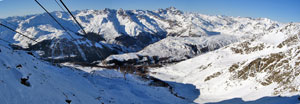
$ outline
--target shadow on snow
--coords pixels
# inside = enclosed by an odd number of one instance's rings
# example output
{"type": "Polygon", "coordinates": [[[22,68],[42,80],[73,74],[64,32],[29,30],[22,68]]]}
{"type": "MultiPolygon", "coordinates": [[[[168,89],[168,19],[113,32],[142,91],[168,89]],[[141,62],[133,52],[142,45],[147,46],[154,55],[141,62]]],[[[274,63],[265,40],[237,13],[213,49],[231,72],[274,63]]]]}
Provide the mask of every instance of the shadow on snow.
{"type": "Polygon", "coordinates": [[[296,104],[300,103],[299,96],[283,97],[279,96],[276,96],[272,97],[265,97],[252,101],[244,101],[240,98],[235,98],[227,100],[221,101],[222,102],[206,103],[207,104],[296,104]]]}

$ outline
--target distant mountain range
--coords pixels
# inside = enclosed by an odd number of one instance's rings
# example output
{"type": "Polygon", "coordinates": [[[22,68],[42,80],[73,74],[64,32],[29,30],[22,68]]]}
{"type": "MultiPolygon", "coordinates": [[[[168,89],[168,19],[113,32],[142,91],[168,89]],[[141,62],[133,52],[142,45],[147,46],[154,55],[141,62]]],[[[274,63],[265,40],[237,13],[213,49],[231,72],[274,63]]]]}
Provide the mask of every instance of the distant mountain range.
{"type": "MultiPolygon", "coordinates": [[[[90,69],[80,65],[112,66],[117,67],[132,66],[136,67],[143,66],[156,66],[156,68],[149,68],[149,75],[159,79],[151,79],[150,82],[140,82],[139,77],[129,75],[132,81],[142,85],[133,84],[135,87],[129,90],[142,88],[147,89],[145,97],[149,98],[150,103],[189,103],[193,102],[198,103],[216,102],[236,98],[243,98],[243,100],[253,100],[268,96],[291,96],[299,94],[300,86],[298,81],[300,72],[299,59],[299,47],[300,23],[281,23],[264,18],[252,18],[221,16],[213,16],[196,13],[184,12],[172,7],[169,8],[156,10],[152,11],[148,10],[125,10],[121,9],[117,10],[112,9],[96,10],[80,10],[72,12],[88,34],[84,34],[73,20],[67,13],[58,11],[50,13],[69,31],[64,30],[54,21],[46,13],[19,17],[11,17],[0,20],[0,22],[25,35],[35,40],[31,40],[23,36],[5,28],[0,27],[0,39],[8,41],[6,43],[0,40],[1,44],[13,43],[13,46],[6,45],[2,45],[0,49],[5,51],[2,57],[21,57],[17,60],[24,60],[19,62],[15,60],[0,60],[2,64],[1,68],[8,68],[3,64],[12,63],[10,68],[20,63],[24,66],[29,56],[22,50],[34,52],[30,54],[37,58],[29,58],[31,60],[38,60],[27,62],[31,64],[25,69],[30,71],[20,71],[14,67],[13,72],[0,71],[0,74],[12,73],[14,75],[18,75],[16,81],[27,76],[35,75],[39,73],[36,78],[43,78],[49,74],[53,77],[56,77],[48,67],[61,70],[61,68],[46,64],[39,58],[52,63],[67,64],[74,63],[80,66],[71,66],[88,72],[87,80],[80,75],[86,75],[85,72],[76,72],[76,75],[69,77],[58,83],[67,83],[69,87],[82,83],[93,83],[87,87],[95,86],[110,91],[113,85],[99,85],[107,80],[94,79],[90,74],[96,72],[96,76],[108,78],[107,76],[119,76],[118,78],[111,80],[115,84],[122,79],[122,74],[114,71],[108,71],[107,68],[101,71],[92,68],[90,69]],[[166,88],[160,90],[170,92],[164,95],[177,100],[156,102],[156,92],[150,93],[153,87],[149,86],[142,86],[158,80],[167,83],[171,90],[166,88]],[[46,68],[47,72],[36,72],[30,69],[35,66],[39,68],[46,68]],[[19,49],[20,52],[14,52],[10,54],[11,49],[1,49],[5,47],[19,49]],[[81,81],[71,83],[68,79],[74,78],[81,81]],[[189,86],[190,89],[180,90],[183,86],[189,86]],[[39,63],[43,63],[43,65],[36,65],[39,63]],[[181,83],[187,83],[182,86],[181,83]]],[[[68,72],[73,68],[63,68],[58,76],[64,79],[64,74],[69,75],[75,72],[68,72]]],[[[64,89],[65,86],[52,85],[49,87],[42,87],[46,89],[64,89]]],[[[122,94],[129,95],[133,94],[137,95],[145,93],[136,91],[122,92],[122,94]]],[[[5,94],[16,94],[21,98],[25,94],[14,92],[5,92],[5,94]]],[[[123,100],[111,100],[106,96],[104,102],[115,101],[119,103],[123,100]]],[[[68,96],[74,94],[73,89],[66,92],[68,96]]],[[[43,83],[38,81],[32,81],[33,88],[38,83],[43,83]]],[[[128,82],[121,81],[122,87],[129,87],[124,83],[128,82]]],[[[10,76],[2,80],[12,80],[10,76]]],[[[40,95],[42,93],[34,93],[32,96],[40,95]]],[[[137,102],[143,103],[144,100],[138,100],[137,102]]],[[[97,93],[84,93],[88,95],[97,93]]],[[[79,91],[76,95],[83,93],[79,91]]],[[[277,100],[270,100],[271,103],[277,100]]],[[[79,104],[81,100],[76,100],[79,104]]],[[[45,82],[48,85],[52,83],[45,82]]],[[[120,89],[124,91],[128,89],[120,89]]],[[[112,97],[114,99],[118,97],[112,97]]]]}
{"type": "Polygon", "coordinates": [[[37,43],[11,31],[4,28],[1,28],[0,38],[5,39],[17,44],[19,46],[33,50],[38,51],[43,58],[57,62],[67,62],[71,61],[78,62],[91,62],[104,59],[110,55],[130,52],[147,51],[147,52],[140,55],[149,57],[158,56],[159,59],[164,59],[168,58],[168,61],[176,61],[186,59],[208,51],[214,50],[236,41],[241,38],[245,38],[254,34],[261,34],[265,31],[270,30],[279,26],[277,22],[262,18],[257,19],[247,18],[219,16],[210,16],[197,13],[185,13],[173,7],[162,9],[153,11],[143,10],[125,10],[121,9],[117,10],[110,9],[100,10],[90,10],[74,11],[73,13],[79,22],[89,34],[85,36],[69,15],[64,12],[53,12],[51,13],[68,31],[75,40],[68,35],[49,15],[45,13],[44,14],[30,15],[22,17],[11,17],[1,21],[3,23],[10,22],[7,25],[39,42],[37,43]],[[173,53],[169,54],[171,51],[178,54],[173,57],[173,53]],[[172,43],[167,46],[163,41],[172,43]],[[159,50],[165,54],[156,53],[158,49],[159,50]],[[156,49],[151,49],[151,47],[156,47],[156,49]],[[161,46],[161,50],[157,48],[161,46]]]}

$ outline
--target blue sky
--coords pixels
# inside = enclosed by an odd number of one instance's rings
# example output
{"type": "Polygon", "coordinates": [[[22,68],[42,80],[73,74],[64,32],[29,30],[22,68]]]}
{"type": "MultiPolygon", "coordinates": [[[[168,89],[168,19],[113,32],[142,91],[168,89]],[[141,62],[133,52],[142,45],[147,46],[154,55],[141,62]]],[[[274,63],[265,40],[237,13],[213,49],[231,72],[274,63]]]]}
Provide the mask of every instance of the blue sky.
{"type": "MultiPolygon", "coordinates": [[[[274,20],[282,22],[300,22],[300,0],[64,0],[65,2],[71,10],[92,9],[98,9],[111,8],[116,9],[120,8],[127,9],[132,9],[155,10],[159,8],[166,8],[172,6],[176,7],[178,9],[189,12],[196,12],[204,14],[215,15],[239,16],[246,17],[265,17],[274,20]]],[[[19,16],[29,14],[33,14],[45,12],[32,0],[0,0],[0,18],[4,18],[10,16],[19,16]]],[[[54,0],[39,0],[49,11],[53,11],[60,10],[56,4],[54,0]]]]}

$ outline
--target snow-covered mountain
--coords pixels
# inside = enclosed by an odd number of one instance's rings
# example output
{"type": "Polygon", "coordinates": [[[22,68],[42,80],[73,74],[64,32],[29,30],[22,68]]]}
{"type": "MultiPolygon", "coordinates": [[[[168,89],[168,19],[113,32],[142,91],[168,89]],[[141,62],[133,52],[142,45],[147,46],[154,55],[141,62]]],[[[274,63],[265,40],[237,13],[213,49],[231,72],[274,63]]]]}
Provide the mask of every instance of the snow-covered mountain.
{"type": "MultiPolygon", "coordinates": [[[[180,11],[173,7],[151,11],[147,10],[125,10],[121,9],[117,10],[112,9],[98,10],[85,10],[73,12],[79,22],[89,34],[87,36],[79,34],[83,34],[73,20],[67,13],[61,12],[52,12],[51,14],[68,30],[69,34],[65,31],[53,20],[46,13],[42,14],[30,15],[22,17],[10,17],[0,21],[1,23],[5,24],[18,31],[36,40],[37,42],[28,39],[21,35],[4,28],[0,28],[0,38],[7,40],[30,50],[38,51],[43,58],[47,60],[52,60],[55,62],[64,62],[68,61],[83,62],[91,62],[104,59],[110,55],[121,53],[136,52],[140,51],[149,45],[164,39],[163,41],[155,44],[146,48],[144,51],[155,52],[155,49],[150,49],[156,45],[157,45],[167,51],[170,50],[176,50],[180,51],[180,56],[175,60],[182,60],[199,54],[203,50],[213,50],[236,41],[242,38],[246,38],[250,36],[262,34],[279,26],[279,23],[263,18],[254,19],[250,18],[205,15],[197,13],[189,13],[180,11]],[[169,41],[174,41],[174,46],[170,45],[166,47],[159,45],[169,41]],[[217,38],[218,41],[209,41],[211,39],[205,37],[217,38]],[[175,48],[186,47],[185,50],[179,50],[175,48]],[[198,43],[195,41],[208,41],[198,43]],[[38,48],[42,45],[44,49],[38,48]],[[220,38],[222,37],[227,38],[223,40],[220,38]],[[172,47],[176,49],[167,49],[172,47]]],[[[169,56],[163,55],[159,58],[164,58],[169,56]]],[[[172,53],[163,53],[166,54],[172,55],[172,53]]],[[[152,55],[156,55],[156,53],[151,53],[152,55]]],[[[174,61],[173,59],[168,61],[174,61]]]]}
{"type": "Polygon", "coordinates": [[[195,98],[199,95],[199,91],[197,91],[193,85],[183,84],[171,82],[159,84],[163,82],[157,79],[145,78],[132,74],[124,74],[114,70],[84,67],[69,67],[53,65],[51,63],[43,61],[31,52],[12,50],[10,47],[1,41],[0,52],[0,100],[1,104],[76,104],[129,104],[133,103],[164,104],[168,103],[177,104],[192,103],[195,98]],[[179,89],[186,89],[182,91],[176,91],[179,89]]]}
{"type": "Polygon", "coordinates": [[[36,41],[31,40],[0,26],[0,63],[0,86],[1,94],[0,101],[18,103],[23,102],[28,103],[66,103],[70,100],[74,103],[175,103],[183,104],[188,103],[205,103],[209,102],[228,103],[274,103],[288,101],[295,104],[300,89],[299,80],[299,47],[300,23],[280,23],[264,18],[254,18],[219,16],[213,16],[196,13],[183,12],[173,7],[153,11],[145,10],[125,10],[121,9],[87,10],[74,11],[73,14],[88,33],[85,36],[67,13],[57,11],[50,13],[69,31],[65,31],[45,13],[18,17],[11,17],[4,19],[0,19],[0,22],[26,35],[36,41]],[[149,69],[150,77],[146,72],[143,65],[151,65],[168,66],[149,69]],[[68,67],[59,67],[48,63],[62,63],[68,67]],[[94,68],[79,66],[84,64],[99,65],[94,68]],[[3,40],[13,43],[13,48],[21,50],[13,50],[3,40]],[[119,71],[103,69],[103,67],[115,69],[119,71]],[[36,100],[36,96],[46,96],[36,100]],[[266,95],[272,97],[265,100],[266,95]],[[233,98],[243,98],[237,101],[233,98]],[[228,102],[218,102],[223,100],[228,100],[228,102]],[[51,92],[44,92],[44,88],[51,92]],[[253,102],[247,102],[251,100],[258,100],[253,102]],[[141,74],[138,70],[145,71],[141,74]],[[287,98],[281,96],[293,96],[287,98]]]}
{"type": "Polygon", "coordinates": [[[229,44],[237,41],[236,37],[232,36],[222,35],[218,35],[220,36],[202,37],[168,37],[160,41],[150,45],[146,47],[142,50],[138,52],[134,53],[129,53],[116,55],[112,55],[107,58],[103,61],[104,64],[109,65],[113,64],[122,65],[159,65],[177,62],[191,58],[203,53],[204,53],[218,49],[229,44]]]}
{"type": "MultiPolygon", "coordinates": [[[[152,74],[151,75],[164,80],[173,81],[192,84],[196,86],[196,88],[200,90],[201,94],[195,101],[199,103],[214,102],[236,98],[241,98],[245,101],[255,100],[267,96],[290,96],[299,95],[300,85],[300,68],[299,64],[300,54],[300,46],[299,42],[300,28],[300,23],[291,23],[289,24],[283,25],[266,34],[261,35],[254,38],[246,39],[236,43],[227,46],[215,51],[204,54],[177,64],[151,70],[152,74]]],[[[270,99],[269,101],[263,102],[268,104],[287,103],[285,102],[277,102],[279,101],[270,99]]],[[[291,103],[300,103],[295,99],[291,103]]],[[[277,97],[273,99],[283,99],[277,97]]]]}

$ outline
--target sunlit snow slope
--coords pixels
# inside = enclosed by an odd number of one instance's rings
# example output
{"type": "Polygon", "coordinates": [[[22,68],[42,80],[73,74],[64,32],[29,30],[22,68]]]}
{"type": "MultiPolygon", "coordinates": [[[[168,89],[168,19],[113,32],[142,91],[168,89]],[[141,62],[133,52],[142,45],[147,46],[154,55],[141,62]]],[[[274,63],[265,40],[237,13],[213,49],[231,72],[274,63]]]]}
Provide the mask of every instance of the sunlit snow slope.
{"type": "MultiPolygon", "coordinates": [[[[128,104],[133,103],[137,104],[142,103],[157,104],[161,103],[162,104],[170,103],[175,104],[192,103],[193,99],[199,95],[196,93],[188,96],[184,96],[186,99],[179,98],[173,95],[167,87],[162,87],[150,86],[151,80],[146,80],[135,75],[127,74],[125,80],[123,75],[119,72],[111,70],[93,69],[93,72],[85,72],[74,68],[55,66],[47,62],[42,61],[34,56],[30,53],[23,51],[17,51],[10,49],[1,42],[0,51],[0,100],[1,104],[68,104],[69,100],[73,104],[99,104],[103,103],[108,104],[108,103],[119,104],[128,104]]],[[[188,85],[174,83],[174,87],[177,86],[182,87],[179,89],[192,88],[192,86],[188,87],[188,85]]],[[[189,91],[190,89],[185,90],[189,91]]]]}
{"type": "MultiPolygon", "coordinates": [[[[232,44],[215,51],[204,54],[177,64],[155,69],[152,70],[152,75],[164,80],[175,81],[177,82],[193,84],[201,91],[200,97],[194,101],[200,103],[210,102],[214,102],[236,98],[241,98],[245,101],[249,101],[256,100],[263,97],[270,96],[289,96],[298,95],[300,90],[300,64],[300,46],[299,42],[300,28],[300,23],[290,23],[282,26],[266,34],[264,34],[232,44]]],[[[279,97],[280,98],[274,98],[264,102],[266,103],[277,104],[279,99],[283,99],[279,97]]],[[[289,103],[300,103],[295,98],[289,103]]]]}
{"type": "Polygon", "coordinates": [[[12,50],[5,42],[0,40],[0,101],[7,104],[16,103],[38,104],[45,103],[78,103],[82,104],[115,103],[175,103],[182,104],[195,102],[200,103],[214,102],[225,103],[271,103],[288,101],[296,104],[295,98],[300,89],[299,80],[300,50],[299,37],[300,23],[280,23],[264,18],[253,18],[220,16],[213,16],[196,13],[183,12],[173,7],[164,9],[154,10],[126,10],[120,9],[88,10],[72,11],[76,18],[89,34],[85,36],[68,14],[59,11],[50,13],[69,31],[67,33],[45,13],[32,15],[0,19],[0,22],[36,40],[37,42],[28,39],[5,28],[0,27],[0,38],[19,46],[19,48],[32,52],[33,56],[22,50],[12,50]],[[116,66],[158,64],[162,65],[183,61],[179,63],[160,68],[150,69],[151,75],[166,82],[168,85],[161,87],[153,86],[152,82],[154,81],[129,74],[125,75],[113,70],[86,68],[62,67],[51,65],[47,62],[62,63],[86,63],[90,64],[96,61],[102,65],[119,64],[116,66]],[[73,38],[69,37],[69,32],[73,38]]]}

